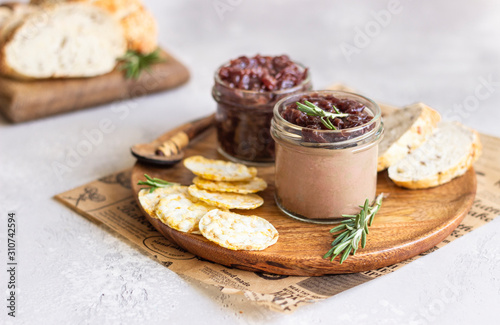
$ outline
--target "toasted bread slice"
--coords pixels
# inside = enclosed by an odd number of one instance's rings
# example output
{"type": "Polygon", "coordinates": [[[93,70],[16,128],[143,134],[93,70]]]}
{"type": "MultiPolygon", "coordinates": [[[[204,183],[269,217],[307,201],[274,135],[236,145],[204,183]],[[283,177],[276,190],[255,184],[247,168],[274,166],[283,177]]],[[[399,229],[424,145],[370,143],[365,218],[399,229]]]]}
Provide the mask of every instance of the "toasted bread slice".
{"type": "Polygon", "coordinates": [[[438,128],[424,144],[388,169],[389,178],[399,186],[411,189],[420,189],[434,187],[448,182],[454,178],[462,175],[472,166],[473,162],[477,160],[481,152],[481,144],[477,132],[458,123],[446,122],[441,122],[438,128]]]}
{"type": "Polygon", "coordinates": [[[393,113],[383,118],[385,134],[379,145],[379,154],[377,168],[378,171],[382,171],[400,160],[424,143],[427,138],[431,135],[437,124],[440,120],[440,116],[438,112],[423,103],[417,103],[398,110],[393,113]]]}

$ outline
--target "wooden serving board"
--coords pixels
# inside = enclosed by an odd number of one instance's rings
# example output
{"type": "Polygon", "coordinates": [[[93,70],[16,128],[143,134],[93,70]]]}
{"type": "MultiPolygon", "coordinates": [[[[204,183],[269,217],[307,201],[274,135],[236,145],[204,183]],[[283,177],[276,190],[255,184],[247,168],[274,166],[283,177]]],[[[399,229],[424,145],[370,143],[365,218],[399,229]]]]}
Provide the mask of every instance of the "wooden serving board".
{"type": "MultiPolygon", "coordinates": [[[[172,229],[143,212],[152,225],[169,240],[197,256],[223,265],[251,271],[258,271],[277,274],[308,276],[361,272],[394,264],[415,256],[430,249],[447,237],[460,223],[469,210],[474,200],[476,189],[476,178],[474,170],[470,169],[466,174],[446,184],[435,188],[422,190],[409,190],[398,187],[389,179],[386,171],[378,174],[377,194],[382,192],[388,194],[370,229],[366,247],[347,259],[343,264],[339,264],[338,259],[332,262],[321,257],[331,248],[332,236],[328,231],[334,226],[305,223],[285,216],[276,205],[274,199],[274,167],[260,167],[257,174],[269,183],[268,189],[258,194],[264,198],[265,202],[263,206],[257,209],[248,211],[233,211],[242,214],[253,214],[263,217],[272,223],[279,232],[279,239],[276,244],[262,251],[232,251],[210,242],[200,235],[183,233],[172,229]]],[[[154,167],[137,163],[133,168],[131,181],[134,191],[138,192],[141,186],[136,185],[139,180],[145,180],[144,174],[187,185],[192,184],[193,174],[180,163],[168,169],[154,167]]],[[[224,159],[216,150],[215,130],[213,128],[186,150],[186,157],[193,155],[201,155],[211,158],[224,159]]]]}
{"type": "Polygon", "coordinates": [[[0,77],[0,111],[6,119],[14,123],[27,121],[67,112],[73,111],[114,101],[128,99],[173,88],[183,84],[189,80],[189,70],[181,63],[167,52],[162,51],[163,62],[154,64],[149,71],[144,71],[137,80],[126,79],[123,71],[115,70],[107,74],[95,77],[87,78],[52,79],[24,81],[0,77]]]}

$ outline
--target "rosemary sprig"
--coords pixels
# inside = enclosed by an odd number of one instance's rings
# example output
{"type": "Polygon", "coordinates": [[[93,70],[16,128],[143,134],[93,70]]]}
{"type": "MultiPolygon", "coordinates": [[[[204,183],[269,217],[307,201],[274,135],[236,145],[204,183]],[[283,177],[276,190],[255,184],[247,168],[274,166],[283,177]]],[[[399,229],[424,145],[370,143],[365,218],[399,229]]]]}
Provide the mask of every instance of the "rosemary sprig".
{"type": "Polygon", "coordinates": [[[320,117],[322,124],[329,129],[333,130],[337,130],[330,119],[333,119],[339,117],[345,117],[349,115],[348,113],[341,113],[338,108],[333,105],[334,110],[336,113],[327,112],[322,109],[309,101],[305,100],[305,104],[299,103],[301,102],[296,102],[298,109],[303,112],[310,116],[320,117]]]}
{"type": "Polygon", "coordinates": [[[163,188],[168,186],[177,185],[179,184],[170,182],[157,178],[151,178],[149,175],[145,174],[143,175],[146,177],[147,181],[140,181],[136,184],[141,185],[149,186],[150,188],[149,193],[151,193],[155,190],[159,188],[163,188]]]}
{"type": "Polygon", "coordinates": [[[164,59],[160,57],[160,51],[161,50],[157,49],[152,52],[147,54],[143,54],[133,50],[128,50],[125,55],[117,59],[120,62],[119,67],[120,70],[125,70],[125,74],[126,78],[138,79],[140,75],[143,70],[150,70],[151,65],[164,61],[164,59]]]}
{"type": "Polygon", "coordinates": [[[350,254],[355,255],[361,240],[361,247],[364,248],[366,244],[366,239],[369,232],[368,228],[372,223],[375,215],[379,210],[381,206],[383,197],[383,192],[375,199],[375,203],[373,206],[369,206],[369,201],[367,198],[363,206],[360,206],[361,210],[359,214],[355,215],[342,215],[348,219],[341,221],[341,224],[331,229],[329,233],[335,233],[340,232],[331,244],[332,247],[322,258],[328,258],[332,261],[341,254],[340,261],[340,265],[344,262],[350,254]]]}

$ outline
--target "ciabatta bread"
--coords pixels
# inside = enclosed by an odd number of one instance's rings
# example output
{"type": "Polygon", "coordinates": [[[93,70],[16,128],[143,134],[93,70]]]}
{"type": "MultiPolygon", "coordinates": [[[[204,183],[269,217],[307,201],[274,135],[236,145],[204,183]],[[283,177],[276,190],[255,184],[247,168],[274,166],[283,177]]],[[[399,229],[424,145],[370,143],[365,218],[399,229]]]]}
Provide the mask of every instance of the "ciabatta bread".
{"type": "Polygon", "coordinates": [[[73,3],[78,2],[90,4],[100,8],[110,13],[122,26],[127,43],[128,49],[143,53],[149,53],[154,51],[158,46],[158,27],[155,19],[149,11],[144,8],[141,0],[31,0],[31,4],[42,5],[57,3],[73,3]]]}
{"type": "Polygon", "coordinates": [[[469,169],[479,156],[481,151],[481,144],[477,132],[458,123],[446,122],[441,122],[438,128],[424,144],[388,169],[388,174],[390,179],[400,186],[411,189],[420,189],[438,186],[464,174],[469,169]]]}
{"type": "Polygon", "coordinates": [[[384,128],[384,136],[379,145],[379,153],[377,170],[381,171],[396,163],[424,143],[425,141],[432,133],[440,119],[439,113],[423,103],[417,103],[398,110],[393,113],[383,118],[384,128]]]}
{"type": "Polygon", "coordinates": [[[121,26],[108,13],[101,9],[87,4],[71,3],[62,3],[53,6],[39,7],[33,12],[28,14],[7,30],[3,29],[2,36],[4,40],[0,53],[0,69],[4,75],[21,78],[92,77],[112,71],[115,67],[117,58],[123,55],[126,50],[126,43],[121,26]]]}

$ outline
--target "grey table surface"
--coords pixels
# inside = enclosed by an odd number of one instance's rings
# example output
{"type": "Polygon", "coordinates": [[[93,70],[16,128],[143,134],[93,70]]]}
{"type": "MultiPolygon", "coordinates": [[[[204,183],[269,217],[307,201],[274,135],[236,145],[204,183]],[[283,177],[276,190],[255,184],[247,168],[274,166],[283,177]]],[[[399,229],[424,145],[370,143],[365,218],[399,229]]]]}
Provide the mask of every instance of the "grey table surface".
{"type": "MultiPolygon", "coordinates": [[[[130,166],[135,162],[128,152],[131,145],[151,140],[163,132],[179,124],[212,112],[215,106],[210,94],[213,72],[222,62],[242,54],[286,54],[310,67],[315,88],[323,88],[334,82],[342,82],[377,100],[400,106],[421,101],[439,110],[446,120],[458,120],[486,134],[500,136],[500,3],[496,1],[316,1],[212,0],[156,1],[145,1],[159,21],[160,44],[182,60],[190,69],[192,76],[187,85],[171,91],[17,125],[0,120],[0,199],[1,205],[0,240],[2,269],[6,268],[7,211],[15,211],[18,219],[18,313],[15,319],[7,316],[6,301],[2,297],[0,323],[17,324],[204,324],[304,324],[313,323],[374,324],[487,324],[497,322],[500,299],[500,218],[433,253],[397,271],[318,303],[301,307],[291,315],[279,314],[247,302],[243,297],[221,294],[217,289],[177,275],[122,240],[55,201],[54,195],[130,166]],[[54,162],[64,163],[68,153],[84,140],[84,133],[97,128],[104,118],[112,121],[113,131],[93,146],[91,151],[58,177],[54,162]]],[[[8,280],[6,271],[0,271],[0,289],[6,290],[8,280]]]]}

